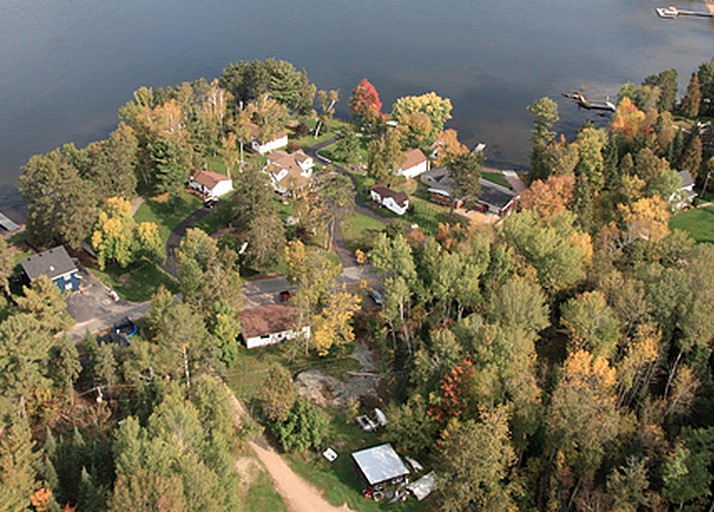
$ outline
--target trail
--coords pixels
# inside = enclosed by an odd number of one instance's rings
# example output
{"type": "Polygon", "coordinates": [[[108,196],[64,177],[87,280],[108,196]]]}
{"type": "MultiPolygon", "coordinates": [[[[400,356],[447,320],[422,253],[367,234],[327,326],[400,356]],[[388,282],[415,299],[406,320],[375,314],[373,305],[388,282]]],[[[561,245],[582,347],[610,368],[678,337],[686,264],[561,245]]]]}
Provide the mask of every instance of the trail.
{"type": "MultiPolygon", "coordinates": [[[[267,443],[264,438],[260,437],[247,443],[269,473],[277,491],[292,512],[353,512],[346,504],[339,508],[332,505],[323,497],[322,493],[313,486],[309,484],[293,471],[282,457],[267,443]]],[[[247,413],[243,406],[229,389],[234,413],[234,419],[236,426],[240,426],[243,418],[247,413]]]]}

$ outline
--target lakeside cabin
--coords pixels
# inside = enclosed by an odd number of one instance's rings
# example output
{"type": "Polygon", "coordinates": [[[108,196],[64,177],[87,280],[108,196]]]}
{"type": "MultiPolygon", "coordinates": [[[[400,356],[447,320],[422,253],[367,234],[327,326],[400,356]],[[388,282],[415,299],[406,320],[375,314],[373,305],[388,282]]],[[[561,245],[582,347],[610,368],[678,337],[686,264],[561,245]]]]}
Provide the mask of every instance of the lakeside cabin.
{"type": "Polygon", "coordinates": [[[241,333],[245,344],[248,349],[281,343],[303,336],[310,337],[310,326],[306,322],[300,325],[299,320],[299,309],[285,304],[269,304],[244,310],[241,316],[241,333]]]}
{"type": "Polygon", "coordinates": [[[419,148],[414,149],[409,149],[403,153],[404,162],[401,166],[395,173],[396,176],[403,176],[406,178],[414,178],[430,170],[430,161],[419,148]]]}
{"type": "Polygon", "coordinates": [[[398,215],[403,215],[407,210],[409,206],[409,199],[407,193],[395,191],[388,187],[381,185],[374,185],[370,190],[370,197],[374,203],[389,210],[398,215]]]}
{"type": "Polygon", "coordinates": [[[189,179],[188,187],[204,199],[214,199],[227,194],[233,190],[233,184],[230,178],[222,174],[213,171],[205,170],[201,170],[194,173],[189,179]]]}
{"type": "Polygon", "coordinates": [[[64,246],[58,246],[24,258],[21,262],[25,281],[29,283],[43,275],[47,276],[58,287],[61,292],[75,292],[79,290],[81,281],[81,277],[77,266],[71,259],[64,246]]]}
{"type": "Polygon", "coordinates": [[[280,132],[271,137],[264,137],[261,128],[257,125],[253,123],[248,123],[247,126],[251,134],[250,146],[253,151],[261,155],[263,155],[272,151],[286,147],[288,144],[288,136],[287,132],[280,132]]]}

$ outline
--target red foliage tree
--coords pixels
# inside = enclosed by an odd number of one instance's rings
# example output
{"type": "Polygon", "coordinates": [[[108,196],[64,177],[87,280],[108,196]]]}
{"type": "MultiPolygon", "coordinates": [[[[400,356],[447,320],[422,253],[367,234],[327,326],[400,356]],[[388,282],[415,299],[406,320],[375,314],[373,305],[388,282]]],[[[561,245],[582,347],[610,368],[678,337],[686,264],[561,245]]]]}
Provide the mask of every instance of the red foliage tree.
{"type": "Polygon", "coordinates": [[[353,91],[349,105],[351,115],[362,124],[374,124],[384,119],[384,116],[381,111],[382,107],[382,103],[378,93],[374,86],[364,77],[359,83],[353,91]]]}
{"type": "Polygon", "coordinates": [[[428,414],[440,422],[444,422],[453,417],[460,417],[471,406],[470,391],[475,373],[474,365],[469,359],[465,358],[455,366],[442,378],[440,387],[442,394],[437,405],[428,410],[428,414]]]}

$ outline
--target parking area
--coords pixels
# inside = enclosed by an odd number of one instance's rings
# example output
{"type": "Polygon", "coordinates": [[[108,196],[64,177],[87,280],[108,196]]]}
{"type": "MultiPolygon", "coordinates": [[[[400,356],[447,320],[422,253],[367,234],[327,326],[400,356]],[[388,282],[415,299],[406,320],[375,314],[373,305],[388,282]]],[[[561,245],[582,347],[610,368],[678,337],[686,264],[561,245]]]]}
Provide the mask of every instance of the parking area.
{"type": "Polygon", "coordinates": [[[94,333],[111,328],[115,323],[119,322],[125,317],[136,319],[146,315],[150,306],[150,302],[135,303],[120,299],[113,291],[85,269],[80,268],[81,283],[80,290],[70,295],[67,301],[67,310],[76,323],[69,332],[71,339],[76,341],[82,338],[87,330],[94,333]]]}

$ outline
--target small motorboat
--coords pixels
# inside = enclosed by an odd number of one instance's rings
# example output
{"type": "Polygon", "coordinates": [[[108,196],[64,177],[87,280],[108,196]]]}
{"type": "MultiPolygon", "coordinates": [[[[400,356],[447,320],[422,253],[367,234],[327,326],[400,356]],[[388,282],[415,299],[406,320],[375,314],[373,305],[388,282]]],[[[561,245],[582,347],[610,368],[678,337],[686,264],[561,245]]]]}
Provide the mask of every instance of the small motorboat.
{"type": "Polygon", "coordinates": [[[678,17],[679,13],[678,9],[674,6],[670,6],[665,8],[656,8],[656,11],[659,17],[667,19],[673,19],[678,17]]]}

